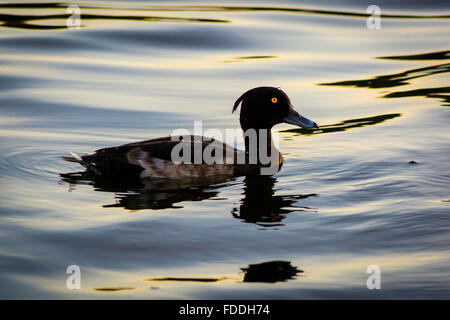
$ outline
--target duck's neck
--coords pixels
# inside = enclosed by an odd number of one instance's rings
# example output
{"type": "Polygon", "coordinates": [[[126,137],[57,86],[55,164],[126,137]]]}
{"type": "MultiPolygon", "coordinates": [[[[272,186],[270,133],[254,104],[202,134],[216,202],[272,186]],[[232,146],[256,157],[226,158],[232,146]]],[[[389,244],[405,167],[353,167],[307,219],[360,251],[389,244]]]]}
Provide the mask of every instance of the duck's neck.
{"type": "Polygon", "coordinates": [[[249,130],[244,130],[245,152],[247,156],[252,157],[252,153],[257,160],[257,164],[267,164],[269,158],[274,157],[278,163],[279,156],[279,152],[276,148],[273,142],[272,138],[271,129],[257,129],[249,128],[249,130]]]}

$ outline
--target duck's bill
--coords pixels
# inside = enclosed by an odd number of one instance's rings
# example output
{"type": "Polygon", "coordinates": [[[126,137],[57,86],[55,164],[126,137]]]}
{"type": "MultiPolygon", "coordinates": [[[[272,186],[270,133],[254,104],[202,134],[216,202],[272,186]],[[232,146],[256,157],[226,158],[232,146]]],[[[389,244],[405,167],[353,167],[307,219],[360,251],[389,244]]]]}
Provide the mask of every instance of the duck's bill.
{"type": "Polygon", "coordinates": [[[290,109],[290,111],[288,115],[283,118],[283,122],[298,126],[307,129],[319,128],[317,124],[311,120],[306,118],[301,115],[296,111],[294,109],[290,109]]]}

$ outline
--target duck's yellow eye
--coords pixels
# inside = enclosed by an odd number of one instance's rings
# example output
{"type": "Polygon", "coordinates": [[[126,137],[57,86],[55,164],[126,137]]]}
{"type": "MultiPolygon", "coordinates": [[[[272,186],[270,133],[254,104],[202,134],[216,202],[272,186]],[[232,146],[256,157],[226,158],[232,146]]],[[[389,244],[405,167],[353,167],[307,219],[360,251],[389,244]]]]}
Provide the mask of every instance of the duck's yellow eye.
{"type": "Polygon", "coordinates": [[[277,98],[274,97],[271,99],[272,103],[277,103],[277,98]]]}

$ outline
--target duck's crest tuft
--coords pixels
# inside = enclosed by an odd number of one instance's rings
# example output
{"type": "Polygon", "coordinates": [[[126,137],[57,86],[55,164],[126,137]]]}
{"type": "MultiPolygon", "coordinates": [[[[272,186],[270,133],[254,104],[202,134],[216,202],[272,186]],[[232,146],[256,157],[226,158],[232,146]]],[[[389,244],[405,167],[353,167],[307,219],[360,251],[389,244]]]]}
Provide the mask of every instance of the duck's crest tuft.
{"type": "Polygon", "coordinates": [[[233,108],[232,113],[236,112],[235,111],[238,107],[241,102],[244,98],[244,96],[245,96],[247,92],[246,92],[240,96],[236,101],[233,108]]]}

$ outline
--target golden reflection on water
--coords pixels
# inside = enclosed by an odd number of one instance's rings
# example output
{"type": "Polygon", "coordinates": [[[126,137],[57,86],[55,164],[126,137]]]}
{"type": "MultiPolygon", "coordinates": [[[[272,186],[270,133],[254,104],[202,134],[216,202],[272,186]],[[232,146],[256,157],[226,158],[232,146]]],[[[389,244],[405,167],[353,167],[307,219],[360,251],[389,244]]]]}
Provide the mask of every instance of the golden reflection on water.
{"type": "MultiPolygon", "coordinates": [[[[333,263],[317,260],[310,272],[306,272],[305,277],[301,280],[307,285],[320,286],[325,283],[334,286],[338,287],[342,285],[343,279],[349,279],[343,282],[350,286],[360,286],[364,288],[366,284],[365,280],[370,276],[366,272],[367,267],[373,265],[379,266],[381,270],[382,280],[383,287],[383,277],[386,282],[385,285],[389,287],[389,281],[397,276],[401,278],[400,274],[404,275],[406,280],[410,274],[418,272],[436,263],[448,262],[449,259],[447,254],[440,252],[428,252],[426,253],[421,253],[389,255],[348,256],[336,256],[332,258],[333,263]],[[364,280],[359,283],[355,282],[360,279],[364,280]]],[[[431,274],[430,277],[440,276],[431,274]]]]}
{"type": "MultiPolygon", "coordinates": [[[[180,69],[178,68],[188,69],[211,68],[215,66],[216,62],[222,58],[222,57],[217,54],[212,56],[208,54],[208,60],[205,61],[204,57],[194,57],[187,61],[185,57],[182,62],[175,62],[169,58],[159,57],[157,61],[148,59],[141,61],[122,60],[119,58],[110,58],[102,56],[97,58],[93,57],[71,56],[52,55],[47,53],[48,54],[35,56],[15,54],[16,55],[11,55],[5,54],[4,57],[9,59],[12,61],[33,61],[37,62],[41,61],[57,63],[72,64],[76,65],[81,64],[86,65],[112,67],[122,67],[142,69],[152,69],[156,68],[167,69],[180,69]]],[[[8,67],[8,69],[13,73],[21,70],[19,66],[15,69],[8,67]]]]}

